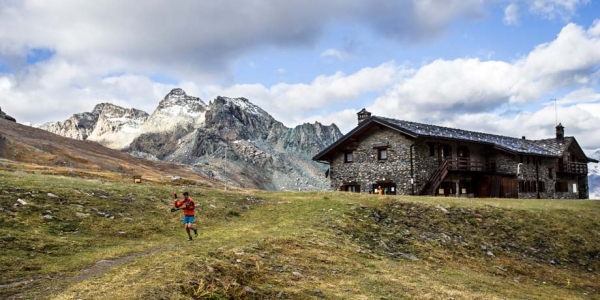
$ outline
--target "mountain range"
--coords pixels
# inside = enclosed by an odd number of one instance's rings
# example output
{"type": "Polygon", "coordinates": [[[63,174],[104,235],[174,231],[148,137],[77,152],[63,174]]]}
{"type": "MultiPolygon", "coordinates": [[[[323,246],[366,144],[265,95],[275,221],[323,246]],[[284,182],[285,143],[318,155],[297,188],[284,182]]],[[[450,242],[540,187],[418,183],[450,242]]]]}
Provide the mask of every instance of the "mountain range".
{"type": "Polygon", "coordinates": [[[44,130],[73,139],[93,141],[110,148],[117,149],[137,157],[158,161],[172,162],[189,167],[192,172],[222,181],[223,183],[240,187],[273,190],[325,190],[330,188],[329,181],[325,176],[326,167],[311,160],[312,156],[341,137],[341,133],[336,125],[311,124],[307,123],[291,128],[286,127],[261,108],[244,98],[218,97],[207,104],[199,98],[188,95],[181,88],[174,88],[162,99],[152,114],[133,108],[125,108],[108,103],[97,104],[91,112],[78,113],[64,121],[52,122],[39,126],[44,130]]]}

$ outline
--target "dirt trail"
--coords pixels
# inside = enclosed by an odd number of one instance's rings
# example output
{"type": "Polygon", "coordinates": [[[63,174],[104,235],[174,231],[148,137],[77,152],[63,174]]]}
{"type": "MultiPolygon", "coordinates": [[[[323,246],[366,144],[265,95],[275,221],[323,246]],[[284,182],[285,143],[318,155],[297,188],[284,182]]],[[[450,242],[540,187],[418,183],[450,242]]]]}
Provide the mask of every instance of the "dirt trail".
{"type": "Polygon", "coordinates": [[[73,277],[66,279],[66,282],[73,283],[83,281],[92,277],[99,276],[116,267],[125,263],[127,263],[137,258],[165,251],[168,248],[164,247],[160,247],[141,252],[133,253],[127,256],[121,257],[116,259],[108,260],[101,260],[97,262],[92,266],[79,272],[79,274],[73,277]]]}
{"type": "Polygon", "coordinates": [[[160,247],[154,248],[139,252],[133,253],[126,256],[114,259],[105,259],[97,261],[94,265],[78,272],[78,274],[72,277],[68,277],[60,276],[52,278],[40,278],[16,282],[0,285],[0,295],[3,290],[14,288],[18,288],[12,296],[8,297],[8,299],[29,299],[30,297],[22,292],[27,292],[28,286],[34,283],[39,287],[40,285],[45,283],[50,285],[46,290],[46,295],[49,296],[58,294],[68,288],[68,285],[86,280],[93,277],[99,276],[109,271],[114,268],[126,263],[133,261],[134,259],[162,252],[168,250],[168,247],[160,247]],[[52,281],[56,282],[60,282],[63,284],[52,285],[52,281]]]}

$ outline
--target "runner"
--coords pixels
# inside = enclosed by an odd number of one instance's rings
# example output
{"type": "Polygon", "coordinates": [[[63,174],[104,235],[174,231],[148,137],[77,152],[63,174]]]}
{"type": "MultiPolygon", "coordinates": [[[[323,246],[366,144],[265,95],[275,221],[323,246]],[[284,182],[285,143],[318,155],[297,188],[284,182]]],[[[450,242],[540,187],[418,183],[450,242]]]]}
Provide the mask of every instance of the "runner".
{"type": "Polygon", "coordinates": [[[196,226],[192,223],[194,223],[195,208],[195,204],[194,200],[190,197],[188,192],[184,192],[184,198],[180,200],[175,199],[174,206],[177,208],[183,207],[183,211],[184,215],[183,219],[183,223],[189,238],[188,240],[192,242],[192,236],[190,230],[191,228],[194,232],[195,237],[199,236],[198,235],[196,226]]]}

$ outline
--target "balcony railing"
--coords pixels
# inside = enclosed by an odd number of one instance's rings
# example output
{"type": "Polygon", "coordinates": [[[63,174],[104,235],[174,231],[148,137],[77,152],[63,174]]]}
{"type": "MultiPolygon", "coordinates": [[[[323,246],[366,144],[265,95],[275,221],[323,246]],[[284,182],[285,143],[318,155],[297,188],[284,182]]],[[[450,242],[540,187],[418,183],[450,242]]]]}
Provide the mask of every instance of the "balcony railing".
{"type": "Polygon", "coordinates": [[[557,164],[557,172],[561,173],[582,174],[588,174],[588,172],[587,163],[580,163],[573,162],[569,163],[561,163],[557,164]]]}
{"type": "Polygon", "coordinates": [[[485,160],[472,159],[468,157],[464,157],[450,158],[449,157],[445,159],[451,160],[450,161],[448,169],[451,170],[466,171],[489,172],[496,172],[496,161],[492,160],[484,161],[485,160]]]}

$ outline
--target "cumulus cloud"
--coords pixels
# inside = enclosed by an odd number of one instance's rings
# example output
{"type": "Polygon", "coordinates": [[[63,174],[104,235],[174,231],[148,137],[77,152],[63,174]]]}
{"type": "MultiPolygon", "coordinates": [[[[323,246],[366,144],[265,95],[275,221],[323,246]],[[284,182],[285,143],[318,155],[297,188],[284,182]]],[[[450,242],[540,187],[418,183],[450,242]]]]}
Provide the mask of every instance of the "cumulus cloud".
{"type": "MultiPolygon", "coordinates": [[[[550,93],[570,89],[576,90],[558,100],[559,113],[568,129],[599,140],[594,131],[579,123],[590,121],[597,125],[598,97],[597,87],[600,41],[600,22],[595,22],[588,30],[574,24],[567,24],[553,41],[538,46],[525,56],[509,61],[470,58],[438,59],[416,67],[390,62],[348,73],[340,72],[318,75],[308,83],[248,84],[214,85],[230,77],[232,66],[245,54],[265,46],[285,48],[312,48],[328,24],[351,24],[361,26],[401,43],[417,43],[438,38],[457,19],[474,20],[485,17],[487,8],[499,2],[505,5],[504,20],[509,25],[518,23],[519,14],[531,13],[550,19],[569,20],[588,0],[526,0],[522,1],[446,0],[409,1],[369,0],[297,1],[189,1],[179,6],[165,0],[148,0],[143,4],[114,0],[93,1],[57,0],[50,1],[0,0],[0,27],[12,30],[0,30],[0,62],[10,68],[11,73],[0,74],[0,93],[7,102],[1,105],[19,120],[37,122],[63,119],[76,112],[89,111],[97,103],[110,102],[127,107],[139,108],[151,113],[160,99],[174,86],[152,80],[154,73],[174,78],[188,94],[201,96],[207,102],[217,95],[249,98],[289,126],[308,121],[336,122],[345,132],[355,126],[356,110],[362,109],[364,99],[374,99],[367,108],[377,114],[404,119],[513,135],[515,128],[540,132],[552,127],[554,112],[548,107],[529,112],[524,107],[541,99],[550,93]],[[50,52],[52,56],[34,64],[27,64],[27,55],[34,49],[50,52]]],[[[343,47],[327,49],[320,55],[324,58],[345,59],[354,53],[343,47]]]]}
{"type": "Polygon", "coordinates": [[[472,130],[497,133],[512,136],[528,135],[528,138],[541,138],[554,136],[555,114],[561,123],[569,128],[570,135],[576,135],[583,146],[589,148],[600,148],[600,134],[595,128],[600,120],[600,97],[594,86],[598,76],[596,71],[600,64],[600,36],[598,32],[598,22],[586,30],[574,24],[566,25],[555,40],[537,47],[524,57],[512,62],[473,59],[437,60],[422,66],[390,88],[367,108],[375,114],[398,118],[472,130]],[[556,112],[553,105],[546,105],[540,109],[527,107],[539,102],[545,95],[572,88],[576,89],[558,100],[556,112]]]}
{"type": "Polygon", "coordinates": [[[199,86],[189,82],[182,85],[186,91],[199,95],[204,99],[211,99],[217,95],[233,97],[244,97],[263,108],[279,120],[290,126],[298,124],[314,118],[315,115],[322,115],[324,111],[336,111],[336,108],[343,107],[369,93],[379,93],[394,83],[402,74],[403,68],[392,62],[388,62],[373,68],[364,68],[352,74],[345,74],[341,72],[337,72],[332,75],[322,75],[317,77],[308,84],[300,83],[293,84],[281,83],[268,87],[261,84],[238,84],[230,86],[199,86]]]}
{"type": "Polygon", "coordinates": [[[206,1],[189,1],[182,5],[175,5],[169,0],[148,0],[142,5],[129,1],[107,0],[94,2],[70,0],[42,1],[25,0],[5,2],[0,12],[0,28],[12,28],[0,31],[0,59],[24,57],[30,48],[52,49],[58,55],[78,64],[93,67],[101,64],[113,71],[134,71],[146,73],[165,72],[172,76],[188,78],[199,75],[214,76],[220,72],[227,72],[233,60],[247,51],[263,45],[282,47],[313,46],[326,24],[338,22],[353,22],[367,25],[386,35],[400,40],[415,41],[430,37],[443,30],[445,25],[455,18],[472,14],[474,6],[463,3],[479,1],[452,1],[446,4],[448,9],[438,9],[436,1],[393,1],[382,0],[360,1],[321,1],[313,0],[285,2],[264,0],[248,1],[225,0],[216,2],[206,1]]]}

